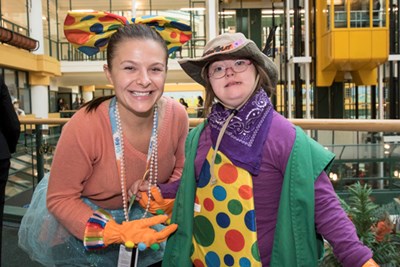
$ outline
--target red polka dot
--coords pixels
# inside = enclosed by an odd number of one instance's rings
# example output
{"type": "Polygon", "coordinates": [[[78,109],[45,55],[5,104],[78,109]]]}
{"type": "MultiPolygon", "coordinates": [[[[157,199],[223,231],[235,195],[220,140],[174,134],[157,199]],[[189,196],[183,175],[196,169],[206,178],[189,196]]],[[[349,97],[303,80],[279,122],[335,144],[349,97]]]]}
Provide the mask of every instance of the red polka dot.
{"type": "Polygon", "coordinates": [[[89,39],[90,35],[91,34],[84,31],[76,29],[77,30],[64,30],[64,33],[68,40],[69,41],[72,43],[79,44],[83,44],[87,42],[89,39]]]}
{"type": "Polygon", "coordinates": [[[115,21],[118,25],[118,22],[122,22],[123,24],[127,24],[128,22],[128,20],[124,17],[113,14],[105,14],[104,16],[100,17],[98,17],[98,20],[101,22],[108,22],[115,21]]]}
{"type": "Polygon", "coordinates": [[[206,198],[203,203],[204,207],[207,211],[212,211],[214,208],[214,203],[212,199],[208,198],[206,198]]]}
{"type": "Polygon", "coordinates": [[[175,32],[171,32],[170,35],[171,38],[175,39],[177,37],[177,33],[175,32]]]}
{"type": "Polygon", "coordinates": [[[64,25],[68,25],[67,26],[71,25],[75,23],[75,18],[73,16],[67,15],[66,19],[65,17],[64,25]]]}
{"type": "Polygon", "coordinates": [[[225,241],[226,243],[228,248],[235,252],[239,252],[240,251],[244,248],[245,242],[245,240],[243,236],[239,231],[235,230],[229,230],[225,235],[225,241]]]}
{"type": "Polygon", "coordinates": [[[200,260],[199,259],[195,259],[193,262],[194,266],[197,267],[205,267],[204,263],[200,260]]]}
{"type": "Polygon", "coordinates": [[[247,200],[248,199],[252,198],[253,196],[253,192],[251,187],[247,185],[242,185],[239,189],[239,194],[241,198],[242,196],[242,198],[247,200]]]}
{"type": "Polygon", "coordinates": [[[102,16],[104,17],[100,17],[97,19],[101,22],[105,22],[113,21],[117,20],[113,17],[109,16],[102,16]]]}
{"type": "Polygon", "coordinates": [[[195,203],[198,204],[199,204],[199,200],[197,194],[195,197],[195,203]]]}
{"type": "Polygon", "coordinates": [[[220,167],[219,172],[218,174],[222,182],[229,184],[233,183],[237,180],[238,176],[238,172],[236,167],[234,165],[227,163],[220,167]]]}
{"type": "Polygon", "coordinates": [[[190,32],[190,34],[186,34],[182,32],[180,35],[180,41],[182,44],[190,40],[192,35],[190,32]]]}

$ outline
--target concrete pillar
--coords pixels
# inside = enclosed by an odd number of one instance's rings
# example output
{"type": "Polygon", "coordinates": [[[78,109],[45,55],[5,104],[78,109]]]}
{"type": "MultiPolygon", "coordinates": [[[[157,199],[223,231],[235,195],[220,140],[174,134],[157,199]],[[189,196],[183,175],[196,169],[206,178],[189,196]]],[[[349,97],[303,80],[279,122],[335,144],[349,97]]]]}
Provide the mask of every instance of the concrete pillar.
{"type": "Polygon", "coordinates": [[[86,102],[91,101],[93,98],[93,93],[95,90],[95,86],[93,85],[84,85],[86,86],[82,86],[82,96],[85,101],[86,102]]]}
{"type": "Polygon", "coordinates": [[[50,84],[50,77],[48,76],[38,74],[34,73],[30,73],[29,78],[29,83],[31,87],[32,113],[38,118],[48,118],[48,112],[49,108],[48,101],[48,87],[50,84]]]}
{"type": "MultiPolygon", "coordinates": [[[[47,118],[49,109],[48,104],[48,85],[51,83],[48,76],[35,75],[37,74],[30,74],[30,79],[32,102],[32,113],[36,115],[37,118],[47,118]]],[[[44,55],[44,37],[43,33],[42,10],[42,0],[28,0],[29,27],[30,37],[39,41],[39,47],[36,51],[32,52],[39,55],[44,55]]]]}
{"type": "Polygon", "coordinates": [[[207,41],[208,41],[214,38],[218,35],[218,24],[219,26],[218,19],[218,1],[214,0],[208,0],[206,3],[206,11],[207,9],[206,18],[206,28],[208,35],[207,37],[206,35],[207,41]]]}
{"type": "Polygon", "coordinates": [[[40,44],[38,49],[32,53],[39,54],[44,54],[44,34],[43,30],[42,11],[42,1],[40,0],[32,0],[28,1],[29,28],[30,36],[30,37],[37,40],[40,44]]]}

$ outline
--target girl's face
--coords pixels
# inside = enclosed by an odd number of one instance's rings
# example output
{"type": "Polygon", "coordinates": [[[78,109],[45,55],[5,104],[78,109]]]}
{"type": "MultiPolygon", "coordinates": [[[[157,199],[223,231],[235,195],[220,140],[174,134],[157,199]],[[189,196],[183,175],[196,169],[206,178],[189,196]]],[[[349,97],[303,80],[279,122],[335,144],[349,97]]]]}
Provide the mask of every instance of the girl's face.
{"type": "Polygon", "coordinates": [[[120,108],[125,109],[138,115],[149,112],[153,107],[163,93],[166,76],[167,66],[165,50],[160,44],[152,40],[127,40],[121,42],[116,48],[114,56],[111,62],[112,67],[105,65],[104,70],[109,82],[114,86],[115,93],[120,104],[120,108]]]}
{"type": "Polygon", "coordinates": [[[252,93],[255,85],[257,72],[255,67],[250,60],[242,59],[235,59],[231,60],[222,60],[213,62],[208,69],[209,80],[213,90],[218,99],[228,106],[231,107],[238,107],[246,99],[248,95],[252,93]]]}

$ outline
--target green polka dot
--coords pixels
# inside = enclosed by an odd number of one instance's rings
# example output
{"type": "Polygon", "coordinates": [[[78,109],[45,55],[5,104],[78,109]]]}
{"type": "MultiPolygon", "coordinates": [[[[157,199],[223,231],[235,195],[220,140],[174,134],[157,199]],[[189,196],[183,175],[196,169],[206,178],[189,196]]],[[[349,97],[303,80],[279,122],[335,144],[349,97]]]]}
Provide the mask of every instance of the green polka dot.
{"type": "Polygon", "coordinates": [[[215,164],[220,164],[222,160],[220,153],[217,153],[215,160],[215,164]]]}
{"type": "Polygon", "coordinates": [[[257,241],[252,245],[251,250],[251,252],[253,257],[256,261],[260,262],[260,258],[258,246],[257,241]]]}
{"type": "Polygon", "coordinates": [[[230,200],[228,204],[228,209],[230,213],[234,215],[238,215],[243,211],[243,207],[240,201],[233,199],[234,200],[230,200]]]}
{"type": "Polygon", "coordinates": [[[200,215],[201,216],[197,216],[194,218],[193,231],[193,235],[197,243],[202,246],[207,247],[211,245],[214,242],[215,238],[215,232],[211,222],[205,217],[200,215]]]}

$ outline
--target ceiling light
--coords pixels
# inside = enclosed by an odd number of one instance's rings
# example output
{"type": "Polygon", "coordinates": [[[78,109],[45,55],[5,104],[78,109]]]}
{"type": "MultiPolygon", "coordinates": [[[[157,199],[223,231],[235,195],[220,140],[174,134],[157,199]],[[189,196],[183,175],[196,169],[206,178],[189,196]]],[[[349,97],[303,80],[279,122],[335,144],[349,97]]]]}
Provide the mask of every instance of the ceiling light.
{"type": "Polygon", "coordinates": [[[199,7],[201,8],[180,8],[181,11],[203,11],[206,9],[203,7],[199,7]]]}
{"type": "Polygon", "coordinates": [[[76,10],[70,10],[73,12],[92,12],[96,10],[90,9],[84,9],[78,10],[80,9],[76,10]]]}
{"type": "Polygon", "coordinates": [[[236,12],[234,11],[225,11],[221,12],[218,12],[219,15],[236,15],[236,12]]]}

